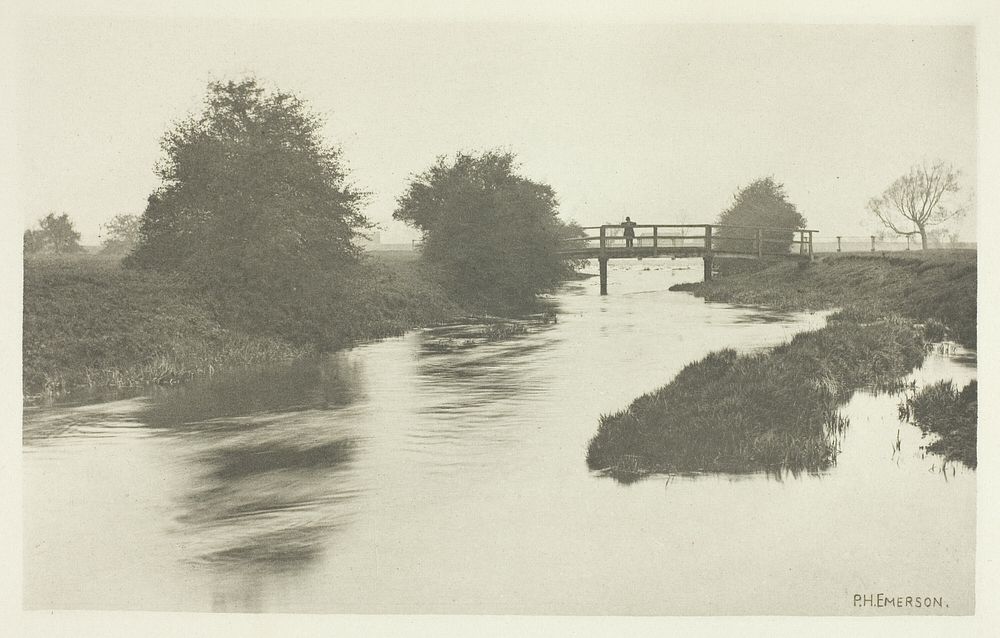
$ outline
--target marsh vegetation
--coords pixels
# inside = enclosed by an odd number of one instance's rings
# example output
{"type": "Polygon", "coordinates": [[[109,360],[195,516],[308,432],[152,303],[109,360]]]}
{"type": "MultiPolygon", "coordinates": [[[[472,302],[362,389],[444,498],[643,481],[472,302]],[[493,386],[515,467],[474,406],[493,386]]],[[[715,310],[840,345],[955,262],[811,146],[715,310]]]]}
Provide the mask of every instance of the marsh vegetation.
{"type": "Polygon", "coordinates": [[[668,385],[638,398],[624,411],[602,417],[597,433],[588,446],[587,465],[626,480],[651,472],[719,471],[723,472],[780,471],[814,471],[824,469],[836,461],[840,436],[847,424],[836,410],[859,388],[876,387],[905,374],[921,363],[924,350],[919,332],[896,316],[864,324],[843,313],[830,317],[828,328],[797,335],[788,343],[764,352],[740,355],[733,349],[718,351],[684,368],[668,385]]]}
{"type": "MultiPolygon", "coordinates": [[[[627,481],[651,472],[718,471],[724,472],[821,470],[837,461],[838,436],[847,425],[836,411],[858,388],[899,394],[901,378],[923,361],[925,343],[950,337],[972,346],[976,341],[976,254],[920,255],[900,257],[832,256],[807,269],[788,263],[766,263],[731,260],[721,265],[724,276],[712,281],[673,286],[713,300],[783,309],[821,309],[842,306],[825,328],[800,335],[770,351],[740,356],[732,349],[714,353],[684,369],[673,381],[656,391],[638,398],[627,409],[602,417],[587,454],[588,465],[627,481]]],[[[962,393],[936,386],[927,389],[906,403],[915,423],[943,437],[927,449],[975,466],[975,387],[962,393]]]]}
{"type": "Polygon", "coordinates": [[[978,398],[977,381],[972,381],[960,389],[950,381],[940,381],[907,395],[899,407],[900,418],[917,426],[926,434],[934,435],[933,440],[925,447],[929,451],[940,455],[949,461],[958,461],[971,468],[977,468],[977,416],[978,398]]]}

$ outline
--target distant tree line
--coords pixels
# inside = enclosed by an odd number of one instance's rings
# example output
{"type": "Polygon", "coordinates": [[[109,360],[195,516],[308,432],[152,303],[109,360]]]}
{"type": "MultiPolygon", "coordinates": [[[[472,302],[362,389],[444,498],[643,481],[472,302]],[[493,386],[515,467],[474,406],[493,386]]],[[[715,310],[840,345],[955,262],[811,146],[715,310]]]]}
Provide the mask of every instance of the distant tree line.
{"type": "MultiPolygon", "coordinates": [[[[68,213],[59,214],[51,213],[38,222],[38,227],[26,230],[23,236],[23,246],[24,254],[52,253],[65,254],[82,252],[83,248],[80,243],[81,234],[77,231],[68,213]]],[[[101,253],[124,256],[129,253],[138,245],[141,216],[129,214],[121,214],[114,217],[102,226],[101,241],[101,253]]]]}
{"type": "Polygon", "coordinates": [[[79,242],[81,235],[75,229],[67,213],[60,214],[50,213],[38,222],[38,228],[25,230],[23,237],[23,250],[25,254],[33,254],[46,252],[63,254],[80,252],[82,248],[79,242]]]}

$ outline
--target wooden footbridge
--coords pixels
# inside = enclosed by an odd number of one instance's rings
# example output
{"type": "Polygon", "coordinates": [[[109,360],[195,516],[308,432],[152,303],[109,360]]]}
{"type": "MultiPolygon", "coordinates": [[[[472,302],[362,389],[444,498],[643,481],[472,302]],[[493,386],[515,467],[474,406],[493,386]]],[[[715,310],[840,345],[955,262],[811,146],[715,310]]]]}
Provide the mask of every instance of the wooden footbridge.
{"type": "Polygon", "coordinates": [[[777,228],[719,225],[657,225],[633,225],[635,237],[631,239],[624,236],[624,227],[620,225],[608,225],[582,228],[586,235],[564,240],[559,253],[565,257],[579,259],[598,259],[600,269],[600,292],[607,295],[607,263],[609,259],[655,257],[701,257],[704,262],[704,280],[712,280],[713,257],[768,258],[787,258],[805,263],[813,261],[813,235],[819,231],[807,229],[777,228]]]}

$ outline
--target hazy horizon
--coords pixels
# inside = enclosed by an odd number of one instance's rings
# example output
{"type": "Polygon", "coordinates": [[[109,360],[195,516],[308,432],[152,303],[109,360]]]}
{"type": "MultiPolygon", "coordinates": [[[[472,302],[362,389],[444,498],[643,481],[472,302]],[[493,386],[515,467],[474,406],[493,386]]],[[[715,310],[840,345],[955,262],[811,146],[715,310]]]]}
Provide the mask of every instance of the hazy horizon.
{"type": "MultiPolygon", "coordinates": [[[[266,85],[299,95],[326,120],[325,139],[342,148],[354,185],[372,193],[365,213],[384,226],[383,241],[403,241],[414,235],[390,216],[411,175],[426,169],[437,156],[493,148],[515,151],[527,177],[550,184],[559,194],[561,216],[588,226],[632,216],[637,222],[702,223],[713,221],[739,187],[768,174],[785,185],[789,198],[823,238],[867,235],[878,228],[864,205],[916,162],[942,159],[962,170],[965,193],[974,189],[976,169],[976,76],[974,28],[957,26],[643,25],[287,21],[259,23],[197,19],[74,18],[30,20],[20,31],[17,94],[18,201],[27,228],[49,212],[68,212],[88,245],[98,242],[99,225],[120,213],[142,213],[147,196],[159,185],[152,169],[162,156],[158,141],[174,122],[200,110],[208,82],[254,75],[266,85]]],[[[975,239],[975,211],[958,224],[964,240],[975,239]]]]}

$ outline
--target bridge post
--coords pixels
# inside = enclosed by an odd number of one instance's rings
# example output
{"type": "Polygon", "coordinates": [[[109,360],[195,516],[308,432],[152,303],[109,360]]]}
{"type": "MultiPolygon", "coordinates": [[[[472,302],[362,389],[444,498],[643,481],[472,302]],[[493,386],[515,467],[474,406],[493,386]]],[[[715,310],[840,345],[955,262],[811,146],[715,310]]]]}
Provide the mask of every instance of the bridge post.
{"type": "Polygon", "coordinates": [[[606,228],[603,224],[600,228],[600,254],[603,255],[605,254],[606,246],[606,228]]]}
{"type": "MultiPolygon", "coordinates": [[[[607,257],[598,257],[599,264],[600,282],[600,295],[607,295],[607,285],[608,273],[607,269],[608,259],[607,257]]],[[[603,235],[603,228],[602,233],[603,235]]]]}
{"type": "Polygon", "coordinates": [[[809,231],[808,240],[808,251],[809,261],[812,262],[814,261],[813,234],[813,231],[809,231]]]}
{"type": "Polygon", "coordinates": [[[703,258],[704,266],[704,281],[712,281],[713,253],[712,230],[712,225],[705,225],[705,253],[703,258]]]}
{"type": "Polygon", "coordinates": [[[653,225],[653,257],[656,257],[658,253],[658,231],[657,226],[653,225]]]}

